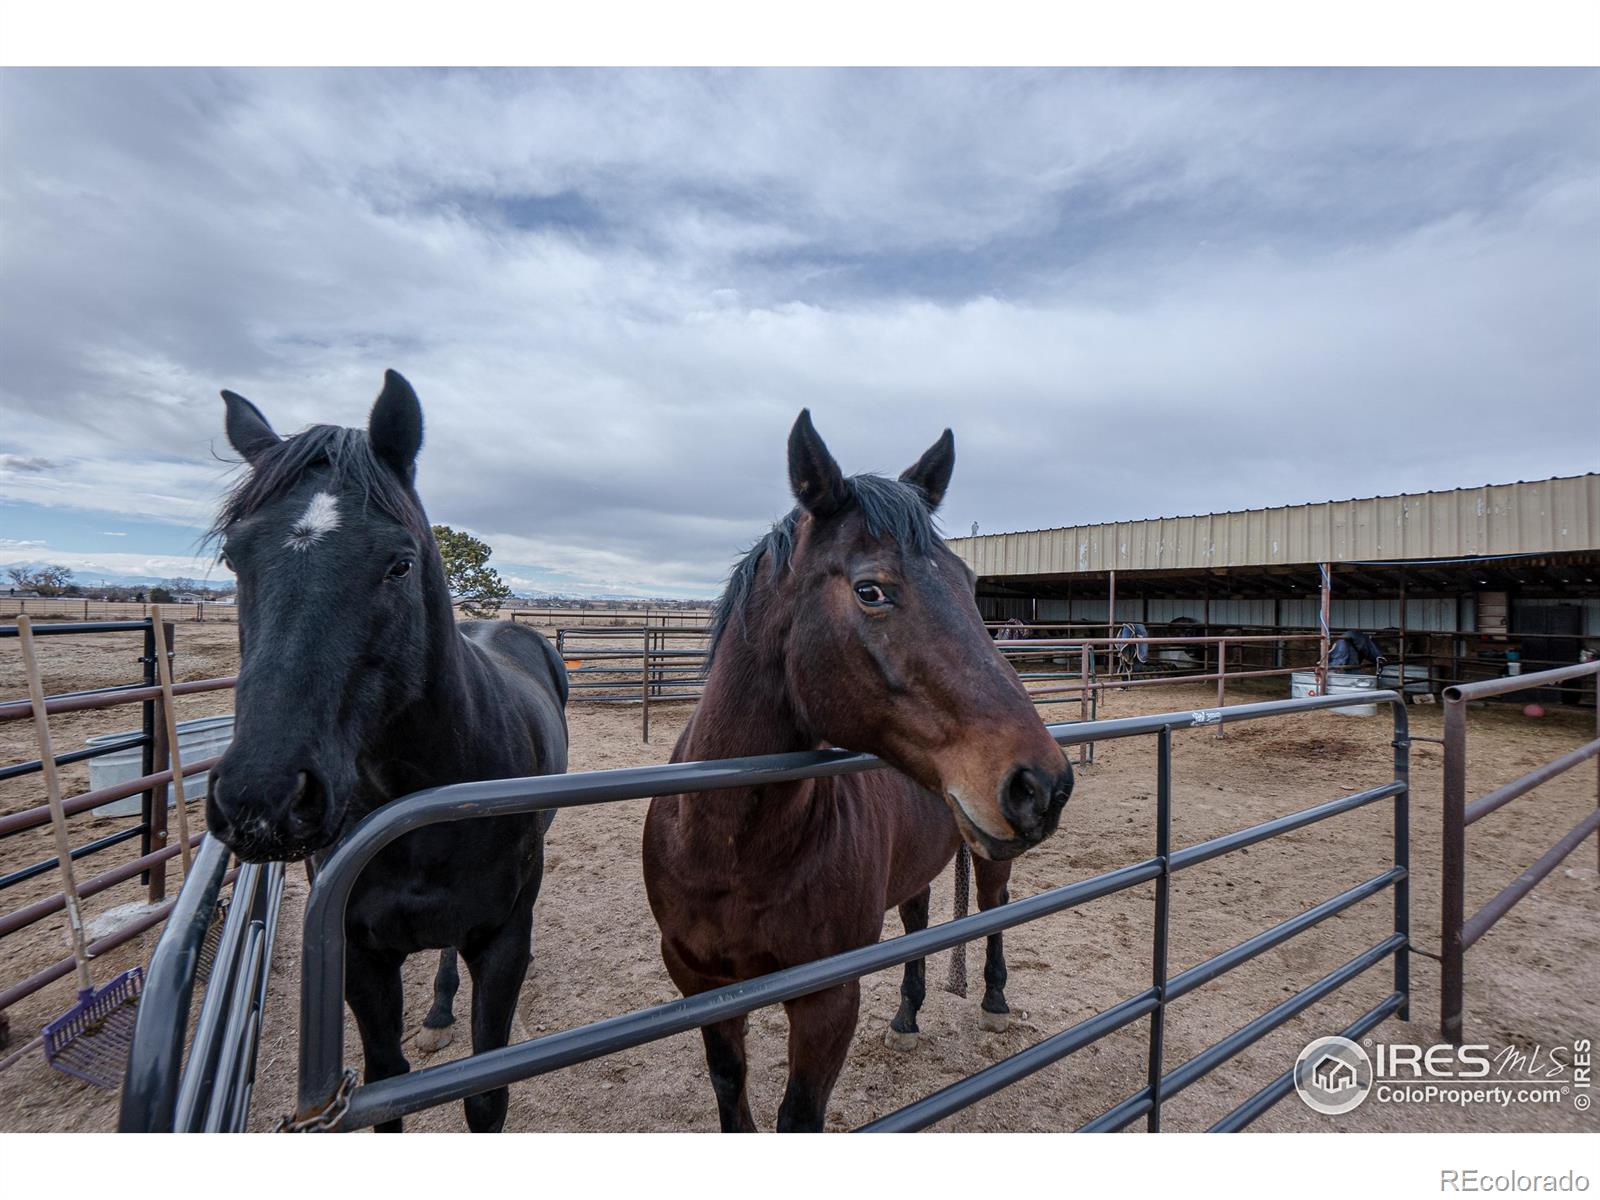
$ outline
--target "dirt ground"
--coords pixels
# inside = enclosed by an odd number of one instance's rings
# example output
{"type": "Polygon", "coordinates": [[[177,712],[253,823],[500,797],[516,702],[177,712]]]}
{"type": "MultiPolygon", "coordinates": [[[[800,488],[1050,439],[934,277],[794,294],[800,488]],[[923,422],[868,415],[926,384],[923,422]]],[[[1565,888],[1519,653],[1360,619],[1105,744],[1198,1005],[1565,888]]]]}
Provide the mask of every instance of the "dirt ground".
{"type": "MultiPolygon", "coordinates": [[[[976,1029],[977,1001],[944,993],[945,956],[932,963],[921,1045],[909,1053],[885,1048],[881,1035],[898,1003],[899,969],[864,979],[861,1021],[829,1111],[830,1128],[852,1128],[1006,1056],[1149,986],[1152,884],[1016,929],[1006,935],[1014,1026],[999,1036],[976,1029]]],[[[644,800],[562,813],[549,834],[547,875],[536,911],[536,958],[518,1014],[530,1037],[676,998],[661,963],[638,864],[644,800]]],[[[1390,720],[1314,715],[1175,735],[1174,845],[1185,845],[1388,780],[1390,720]]],[[[1595,849],[1584,845],[1474,948],[1468,959],[1467,1030],[1470,1040],[1531,1049],[1600,1033],[1600,930],[1595,849]]],[[[1175,973],[1386,869],[1392,806],[1382,803],[1181,872],[1172,882],[1170,970],[1175,973]]],[[[508,1130],[715,1130],[717,1120],[697,1034],[689,1033],[512,1086],[508,1130]]],[[[1011,893],[1018,898],[1153,854],[1154,739],[1101,742],[1054,839],[1017,861],[1011,893]]],[[[1165,1066],[1169,1071],[1280,1000],[1379,941],[1391,928],[1392,907],[1386,892],[1182,998],[1167,1013],[1165,1066]]],[[[940,1127],[956,1130],[1063,1130],[1094,1117],[1144,1084],[1147,1025],[1141,1021],[953,1117],[940,1127]]],[[[1391,991],[1385,962],[1167,1102],[1166,1128],[1200,1130],[1283,1071],[1310,1037],[1337,1031],[1391,991]]],[[[1469,912],[1509,881],[1595,804],[1595,770],[1587,765],[1498,812],[1469,834],[1469,912]]],[[[1569,1104],[1498,1109],[1368,1103],[1345,1117],[1319,1117],[1290,1096],[1256,1124],[1257,1130],[1594,1131],[1600,1122],[1569,1104]]],[[[1472,710],[1473,791],[1482,792],[1593,736],[1593,714],[1558,712],[1536,721],[1507,705],[1472,710]]],[[[291,871],[273,974],[252,1122],[263,1130],[292,1106],[299,929],[305,878],[291,871]]],[[[34,1052],[0,1075],[0,1130],[103,1130],[115,1127],[116,1097],[57,1075],[34,1052]]],[[[637,706],[576,705],[570,710],[573,771],[664,762],[690,708],[674,703],[653,708],[651,744],[641,744],[637,706]]],[[[1441,748],[1419,741],[1412,749],[1413,932],[1421,951],[1438,949],[1441,748]]],[[[45,640],[47,690],[58,692],[135,679],[140,646],[134,634],[45,640]]],[[[771,1128],[784,1083],[785,1022],[781,1007],[752,1014],[750,1093],[758,1124],[771,1128]]],[[[179,625],[177,671],[186,680],[230,673],[236,660],[231,627],[179,625]]],[[[0,986],[15,982],[65,953],[65,928],[53,919],[0,942],[0,986]]],[[[1413,1020],[1385,1022],[1380,1040],[1430,1043],[1436,1038],[1438,970],[1430,958],[1412,955],[1413,1020]]],[[[1190,709],[1214,702],[1205,685],[1110,692],[1100,716],[1190,709]]],[[[74,999],[68,978],[8,1011],[18,1045],[74,999]]],[[[80,746],[84,736],[136,726],[136,708],[54,719],[58,751],[80,746]]],[[[417,956],[406,968],[407,1012],[413,1033],[427,1006],[433,956],[417,956]]],[[[0,871],[49,856],[47,832],[0,839],[0,871]]],[[[34,758],[29,725],[0,725],[0,762],[34,758]]],[[[95,962],[99,979],[149,956],[153,933],[95,962]]],[[[42,802],[35,776],[0,785],[0,813],[42,802]]],[[[0,699],[23,695],[19,658],[13,643],[0,645],[0,699]]],[[[408,1118],[413,1130],[463,1130],[459,1104],[408,1118]]],[[[232,697],[225,693],[181,699],[181,719],[230,710],[232,697]]],[[[5,911],[56,889],[48,875],[7,891],[5,911]]],[[[73,818],[74,842],[105,835],[128,819],[73,818]]],[[[1412,706],[1412,733],[1439,737],[1440,709],[1412,706]]],[[[138,897],[128,884],[87,902],[90,917],[138,897]]],[[[85,877],[136,853],[127,843],[81,864],[85,877]]],[[[414,1066],[465,1053],[461,1019],[456,1043],[432,1059],[409,1045],[414,1066]]],[[[935,884],[934,920],[949,917],[949,878],[935,884]]],[[[1230,693],[1230,701],[1276,696],[1271,682],[1230,693]]],[[[69,795],[87,786],[85,767],[66,772],[69,795]]],[[[1075,718],[1076,704],[1044,710],[1047,721],[1075,718]]],[[[347,1024],[347,1060],[361,1061],[352,1023],[347,1024]]],[[[972,948],[969,969],[978,976],[982,948],[972,948]]],[[[465,983],[456,1010],[464,1017],[471,987],[465,983]]]]}

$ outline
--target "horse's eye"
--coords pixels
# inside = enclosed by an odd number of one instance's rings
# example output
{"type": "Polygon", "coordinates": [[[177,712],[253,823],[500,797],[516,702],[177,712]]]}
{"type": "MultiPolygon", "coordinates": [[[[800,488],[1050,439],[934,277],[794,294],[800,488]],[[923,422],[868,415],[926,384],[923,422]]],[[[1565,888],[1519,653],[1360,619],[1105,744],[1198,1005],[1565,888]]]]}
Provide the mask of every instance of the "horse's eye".
{"type": "Polygon", "coordinates": [[[879,607],[888,603],[888,597],[879,585],[872,583],[860,583],[855,586],[855,594],[862,603],[870,607],[879,607]]]}
{"type": "Polygon", "coordinates": [[[403,578],[409,574],[413,565],[412,560],[408,559],[401,559],[391,567],[388,573],[388,578],[393,579],[398,579],[403,578]]]}

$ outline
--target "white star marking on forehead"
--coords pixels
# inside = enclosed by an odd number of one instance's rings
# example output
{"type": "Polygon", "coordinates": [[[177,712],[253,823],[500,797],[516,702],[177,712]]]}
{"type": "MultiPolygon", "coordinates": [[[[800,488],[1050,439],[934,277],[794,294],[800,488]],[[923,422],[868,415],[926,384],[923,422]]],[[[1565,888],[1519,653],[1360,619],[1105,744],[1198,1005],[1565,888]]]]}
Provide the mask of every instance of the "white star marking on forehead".
{"type": "Polygon", "coordinates": [[[305,511],[295,523],[285,544],[287,548],[304,551],[309,549],[325,535],[337,529],[341,523],[336,497],[330,493],[318,492],[311,499],[305,511]]]}

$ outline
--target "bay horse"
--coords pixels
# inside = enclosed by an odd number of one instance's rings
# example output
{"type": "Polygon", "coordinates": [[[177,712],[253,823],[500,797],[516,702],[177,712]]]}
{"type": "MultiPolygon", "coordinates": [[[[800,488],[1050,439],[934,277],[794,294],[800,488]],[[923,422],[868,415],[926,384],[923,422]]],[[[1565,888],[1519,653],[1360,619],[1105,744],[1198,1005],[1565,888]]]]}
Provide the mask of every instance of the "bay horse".
{"type": "MultiPolygon", "coordinates": [[[[671,755],[674,762],[840,747],[877,754],[896,769],[701,794],[661,796],[651,801],[644,833],[644,878],[668,973],[683,994],[690,995],[876,942],[888,908],[896,907],[908,933],[928,925],[930,884],[966,841],[974,853],[980,908],[1006,903],[1011,858],[1054,833],[1073,785],[1072,769],[985,628],[974,599],[974,577],[937,534],[932,520],[954,469],[954,439],[949,430],[898,480],[869,474],[845,478],[804,410],[788,438],[789,477],[797,505],[735,566],[711,622],[709,669],[701,701],[671,755]]],[[[857,1024],[861,987],[854,981],[784,1003],[790,1024],[787,1086],[776,1122],[780,1131],[819,1131],[857,1024]]],[[[746,1092],[745,1017],[701,1029],[722,1130],[755,1130],[746,1092]]],[[[899,1007],[885,1040],[896,1049],[914,1046],[925,989],[924,961],[906,963],[899,1007]]],[[[980,1026],[1004,1030],[1008,1020],[1002,938],[988,938],[980,1026]]]]}
{"type": "MultiPolygon", "coordinates": [[[[234,741],[209,776],[207,827],[246,862],[322,858],[357,821],[385,803],[422,789],[458,782],[565,772],[567,674],[548,640],[526,626],[496,621],[456,621],[443,563],[414,484],[423,413],[410,383],[390,370],[365,431],[322,424],[282,439],[250,401],[224,390],[227,436],[250,470],[225,501],[212,531],[238,581],[240,652],[234,741]]],[[[443,823],[410,833],[385,848],[358,878],[348,906],[346,999],[359,1025],[368,1082],[410,1070],[402,1048],[402,963],[414,951],[442,949],[424,1045],[447,1042],[461,953],[473,978],[471,1039],[476,1052],[505,1046],[530,958],[533,906],[541,884],[547,813],[443,823]]],[[[466,1121],[473,1131],[497,1131],[505,1121],[508,1091],[501,1088],[465,1099],[466,1121]]],[[[398,1119],[378,1128],[397,1132],[398,1119]]]]}

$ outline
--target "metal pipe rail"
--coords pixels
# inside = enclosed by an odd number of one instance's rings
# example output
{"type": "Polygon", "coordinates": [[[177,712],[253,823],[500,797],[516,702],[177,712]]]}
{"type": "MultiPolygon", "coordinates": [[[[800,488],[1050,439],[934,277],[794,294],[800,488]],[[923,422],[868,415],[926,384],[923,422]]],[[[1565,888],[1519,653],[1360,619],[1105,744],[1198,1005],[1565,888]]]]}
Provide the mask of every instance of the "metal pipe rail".
{"type": "MultiPolygon", "coordinates": [[[[541,609],[520,608],[507,610],[507,618],[514,622],[521,618],[536,619],[542,623],[553,623],[561,621],[575,621],[586,626],[589,618],[614,622],[627,622],[616,627],[635,630],[652,622],[662,622],[651,627],[656,629],[671,628],[666,622],[710,622],[712,615],[709,609],[636,610],[617,608],[547,608],[541,609]]],[[[697,631],[704,628],[702,624],[689,626],[697,631]]]]}
{"type": "Polygon", "coordinates": [[[625,625],[621,626],[592,626],[562,627],[557,630],[558,635],[565,639],[612,639],[638,635],[647,632],[652,636],[664,635],[685,638],[709,638],[710,632],[706,626],[654,626],[625,625]]]}
{"type": "MultiPolygon", "coordinates": [[[[1395,990],[1403,1004],[1410,991],[1404,949],[1408,943],[1407,735],[1405,705],[1394,691],[1359,697],[1320,697],[1053,726],[1050,733],[1064,746],[1117,737],[1155,735],[1158,739],[1157,853],[1149,859],[934,927],[731,986],[348,1090],[343,1056],[345,908],[354,882],[373,856],[398,837],[438,822],[852,773],[885,766],[874,756],[837,750],[462,784],[417,793],[371,813],[344,839],[321,869],[307,904],[303,939],[298,1122],[333,1116],[330,1128],[347,1129],[369,1125],[800,996],[1152,881],[1157,887],[1157,929],[1151,989],[979,1075],[968,1090],[914,1111],[945,1115],[1141,1016],[1151,1015],[1150,1126],[1159,1129],[1161,1021],[1166,1003],[1319,922],[1386,889],[1394,890],[1394,934],[1371,953],[1395,956],[1395,990]],[[1395,719],[1393,782],[1183,849],[1169,851],[1171,732],[1373,702],[1389,701],[1395,719]],[[1394,800],[1394,863],[1392,869],[1171,979],[1166,979],[1166,882],[1171,873],[1328,817],[1389,798],[1394,800]],[[342,1115],[329,1108],[343,1094],[342,1115]]],[[[198,932],[190,920],[170,926],[152,964],[146,992],[168,1000],[144,1005],[124,1096],[124,1129],[172,1128],[166,1117],[177,1114],[176,1055],[187,1014],[186,985],[198,932]]],[[[238,1127],[245,1118],[226,1101],[207,1096],[202,1072],[194,1103],[216,1113],[217,1127],[238,1127]]],[[[1238,1033],[1180,1080],[1186,1085],[1246,1044],[1238,1033]]],[[[215,899],[198,867],[195,883],[184,888],[185,911],[200,911],[215,899]]],[[[1296,998],[1304,1008],[1354,974],[1319,981],[1296,998]]],[[[1240,1033],[1258,1028],[1283,1005],[1240,1033]]]]}
{"type": "MultiPolygon", "coordinates": [[[[49,715],[98,709],[145,701],[159,701],[162,694],[160,686],[124,686],[52,698],[47,701],[46,710],[49,715]]],[[[173,682],[171,689],[175,697],[235,687],[237,676],[229,676],[200,680],[173,682]]],[[[30,719],[31,709],[25,700],[0,704],[0,722],[30,719]]]]}
{"type": "Polygon", "coordinates": [[[122,1099],[119,1128],[124,1131],[242,1131],[249,1110],[270,965],[284,886],[284,864],[245,864],[230,873],[228,850],[219,840],[206,836],[149,966],[158,986],[147,989],[140,1005],[122,1099]],[[231,879],[234,886],[186,1062],[183,1053],[201,948],[210,928],[222,888],[231,879]]]}
{"type": "MultiPolygon", "coordinates": [[[[150,602],[106,600],[84,597],[0,597],[0,613],[8,617],[25,614],[39,618],[79,617],[78,623],[125,624],[116,618],[136,618],[147,621],[150,602]]],[[[237,605],[216,601],[161,604],[167,620],[180,620],[186,622],[202,622],[208,619],[230,623],[237,623],[237,605]]],[[[35,634],[42,632],[41,627],[35,627],[35,634]]]]}
{"type": "Polygon", "coordinates": [[[1465,913],[1466,828],[1538,787],[1600,754],[1600,706],[1596,711],[1596,738],[1467,804],[1467,705],[1473,701],[1590,677],[1600,684],[1599,661],[1557,669],[1451,686],[1444,689],[1443,837],[1441,883],[1441,1037],[1457,1045],[1464,1041],[1465,952],[1531,890],[1600,827],[1600,772],[1596,784],[1596,809],[1565,833],[1548,851],[1470,917],[1465,913]]]}

